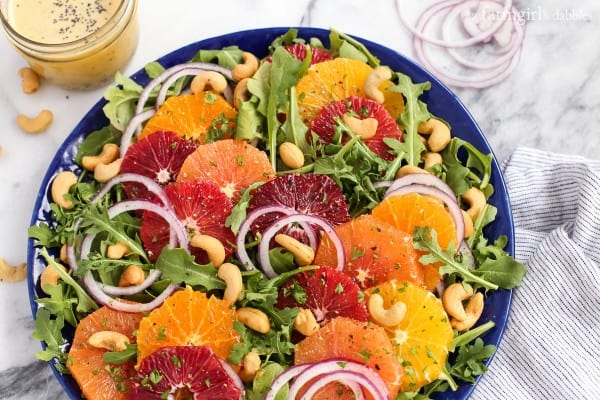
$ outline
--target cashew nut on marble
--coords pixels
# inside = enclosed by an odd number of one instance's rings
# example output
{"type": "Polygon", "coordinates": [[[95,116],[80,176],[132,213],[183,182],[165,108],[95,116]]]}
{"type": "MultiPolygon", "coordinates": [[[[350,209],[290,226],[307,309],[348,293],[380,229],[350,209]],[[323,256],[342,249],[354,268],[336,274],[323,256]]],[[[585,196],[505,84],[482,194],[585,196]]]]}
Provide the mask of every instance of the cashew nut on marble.
{"type": "Polygon", "coordinates": [[[41,83],[39,75],[31,68],[26,67],[19,70],[19,74],[22,79],[21,85],[23,93],[30,94],[35,93],[40,89],[41,83]]]}
{"type": "Polygon", "coordinates": [[[0,282],[15,282],[20,281],[25,279],[27,275],[26,264],[24,263],[14,267],[10,265],[2,258],[0,258],[0,282]]]}
{"type": "Polygon", "coordinates": [[[43,110],[36,116],[32,118],[20,113],[17,117],[17,124],[20,128],[22,130],[27,133],[40,133],[44,131],[49,127],[53,120],[53,113],[49,110],[43,110]]]}

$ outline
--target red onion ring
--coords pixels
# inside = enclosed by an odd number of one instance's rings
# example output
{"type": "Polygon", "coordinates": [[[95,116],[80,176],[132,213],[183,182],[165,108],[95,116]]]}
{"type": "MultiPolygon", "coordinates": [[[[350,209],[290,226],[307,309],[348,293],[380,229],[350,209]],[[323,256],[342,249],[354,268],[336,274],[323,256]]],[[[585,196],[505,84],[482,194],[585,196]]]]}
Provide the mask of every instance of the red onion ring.
{"type": "Polygon", "coordinates": [[[289,389],[288,398],[295,399],[300,390],[308,383],[314,379],[334,374],[348,372],[352,374],[353,379],[348,379],[352,376],[343,373],[343,377],[348,380],[353,380],[364,388],[368,388],[367,390],[373,395],[375,399],[389,399],[389,392],[382,378],[374,371],[365,365],[357,362],[343,359],[331,359],[310,364],[309,366],[296,376],[289,389]],[[362,385],[361,382],[371,382],[366,385],[362,385]],[[357,380],[360,375],[364,380],[357,380]]]}
{"type": "Polygon", "coordinates": [[[300,399],[312,399],[315,394],[326,385],[333,382],[339,382],[352,390],[355,399],[360,400],[364,399],[363,390],[366,390],[374,399],[381,400],[386,400],[390,397],[387,395],[383,397],[379,394],[377,387],[374,383],[361,374],[350,371],[338,371],[325,374],[318,378],[312,383],[308,387],[300,399]]]}
{"type": "MultiPolygon", "coordinates": [[[[269,278],[277,276],[270,262],[269,253],[269,245],[271,240],[281,228],[291,223],[307,223],[318,226],[324,230],[336,248],[336,252],[338,263],[336,270],[341,271],[345,268],[345,254],[343,244],[341,240],[329,222],[320,217],[304,214],[292,214],[279,219],[272,223],[263,233],[258,249],[258,255],[263,273],[269,278]]],[[[316,250],[316,246],[312,249],[316,250]]]]}
{"type": "Polygon", "coordinates": [[[391,182],[384,196],[385,197],[391,192],[402,187],[407,186],[413,184],[418,184],[430,186],[434,187],[440,190],[449,196],[449,197],[456,198],[456,196],[452,189],[442,180],[434,175],[430,174],[420,173],[414,173],[406,175],[391,182]]]}
{"type": "MultiPolygon", "coordinates": [[[[256,267],[248,255],[245,245],[245,239],[252,225],[257,218],[268,213],[279,213],[285,215],[290,215],[297,214],[298,210],[283,206],[264,206],[258,208],[247,214],[246,218],[239,228],[236,238],[236,254],[238,259],[246,270],[256,269],[256,267]]],[[[313,244],[316,248],[317,239],[316,234],[310,225],[302,223],[301,225],[308,237],[312,248],[313,244]]]]}
{"type": "Polygon", "coordinates": [[[122,173],[109,180],[96,194],[90,202],[94,204],[107,194],[115,185],[125,182],[135,182],[144,185],[147,190],[156,195],[165,207],[172,208],[169,200],[165,194],[162,186],[152,179],[143,175],[134,173],[122,173]]]}
{"type": "MultiPolygon", "coordinates": [[[[427,8],[419,17],[414,27],[408,23],[401,11],[400,0],[396,0],[396,10],[401,21],[413,35],[413,44],[416,56],[425,67],[435,74],[446,84],[458,87],[483,88],[491,86],[502,81],[515,69],[519,62],[524,35],[523,22],[517,19],[518,11],[514,8],[511,0],[507,0],[501,3],[490,0],[473,0],[469,1],[451,0],[440,1],[427,8]],[[481,63],[468,60],[459,54],[456,49],[488,43],[494,37],[500,48],[489,52],[497,57],[492,63],[481,63]],[[470,70],[481,71],[480,73],[470,72],[464,75],[451,73],[436,67],[432,61],[440,57],[431,55],[427,49],[432,45],[445,49],[454,63],[470,70]],[[473,25],[470,15],[474,6],[480,7],[485,6],[497,16],[495,23],[483,28],[473,25]],[[450,23],[457,20],[461,23],[461,28],[472,36],[463,40],[448,40],[450,23]],[[432,19],[443,14],[443,18],[441,31],[442,36],[441,40],[424,34],[430,24],[432,19]]],[[[481,13],[481,7],[477,11],[481,13]]]]}
{"type": "Polygon", "coordinates": [[[265,394],[265,400],[275,400],[276,396],[283,386],[291,380],[295,378],[303,372],[313,364],[298,364],[300,365],[295,365],[285,370],[278,375],[272,382],[270,386],[270,390],[265,394]]]}
{"type": "Polygon", "coordinates": [[[387,193],[385,197],[396,195],[402,195],[415,192],[421,194],[435,197],[441,200],[446,206],[455,225],[456,235],[456,247],[464,240],[464,222],[461,210],[457,202],[455,197],[451,197],[446,193],[435,187],[419,184],[412,184],[410,185],[403,186],[387,193]]]}
{"type": "Polygon", "coordinates": [[[129,147],[136,131],[140,127],[142,123],[149,119],[154,115],[156,111],[154,109],[150,109],[135,115],[129,122],[127,126],[122,135],[120,143],[120,157],[123,158],[129,147]]]}

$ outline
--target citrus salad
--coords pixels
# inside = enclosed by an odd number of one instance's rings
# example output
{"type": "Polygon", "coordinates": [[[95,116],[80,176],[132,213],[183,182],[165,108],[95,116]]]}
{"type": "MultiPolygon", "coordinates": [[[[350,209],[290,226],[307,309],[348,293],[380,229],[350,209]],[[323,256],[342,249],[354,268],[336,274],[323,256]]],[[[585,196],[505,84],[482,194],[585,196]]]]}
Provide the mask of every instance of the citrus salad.
{"type": "Polygon", "coordinates": [[[87,399],[422,399],[475,381],[496,349],[479,338],[495,325],[492,321],[478,324],[489,292],[518,286],[526,270],[504,250],[508,239],[503,235],[489,242],[483,228],[494,221],[497,209],[489,203],[492,158],[453,134],[441,115],[432,115],[420,97],[430,87],[384,65],[359,41],[331,29],[328,47],[316,38],[300,38],[294,29],[275,39],[264,54],[254,54],[236,46],[199,51],[191,61],[166,68],[155,61],[145,67],[151,82],[144,86],[119,74],[105,94],[108,126],[88,134],[78,147],[74,170],[58,171],[49,188],[50,218],[29,228],[40,258],[47,265],[36,282],[39,294],[34,336],[45,344],[38,358],[52,362],[62,374],[71,374],[87,399]]]}

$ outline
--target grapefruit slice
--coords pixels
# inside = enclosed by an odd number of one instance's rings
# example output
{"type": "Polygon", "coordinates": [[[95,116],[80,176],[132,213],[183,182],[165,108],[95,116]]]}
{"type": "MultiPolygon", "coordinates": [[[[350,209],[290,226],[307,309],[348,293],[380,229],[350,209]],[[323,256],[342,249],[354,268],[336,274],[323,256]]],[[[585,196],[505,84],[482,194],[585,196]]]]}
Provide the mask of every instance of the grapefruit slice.
{"type": "MultiPolygon", "coordinates": [[[[231,230],[225,226],[225,222],[233,207],[231,202],[214,182],[196,179],[191,181],[181,182],[173,182],[165,187],[165,194],[169,200],[178,219],[182,221],[190,235],[199,234],[209,235],[219,240],[225,248],[226,257],[232,256],[234,250],[232,245],[235,241],[235,236],[231,230]]],[[[155,261],[164,247],[168,245],[169,241],[170,227],[164,219],[153,212],[144,211],[140,228],[140,237],[150,259],[155,261]]],[[[207,253],[203,250],[192,247],[191,252],[197,263],[204,264],[209,262],[207,253]]]]}
{"type": "Polygon", "coordinates": [[[366,305],[359,296],[359,287],[347,275],[332,268],[324,266],[316,270],[303,272],[280,288],[279,293],[277,307],[281,308],[290,307],[308,308],[312,312],[321,327],[334,318],[340,316],[351,318],[360,321],[367,321],[369,316],[366,305]],[[304,290],[306,296],[304,302],[300,302],[294,297],[293,292],[298,286],[304,290]]]}
{"type": "Polygon", "coordinates": [[[135,343],[135,332],[144,314],[139,313],[128,313],[114,310],[104,306],[83,318],[77,326],[68,357],[67,367],[78,384],[85,398],[91,400],[123,400],[127,399],[132,387],[131,377],[135,376],[134,363],[128,362],[118,365],[104,364],[103,355],[107,350],[94,347],[89,344],[88,340],[92,334],[102,331],[113,331],[121,333],[129,337],[131,343],[135,343]]]}
{"type": "MultiPolygon", "coordinates": [[[[373,118],[378,121],[377,129],[374,136],[368,139],[364,139],[365,144],[375,153],[386,160],[392,160],[395,156],[389,152],[389,148],[383,141],[384,138],[402,139],[402,133],[394,119],[384,107],[384,106],[372,100],[363,97],[351,96],[349,98],[324,106],[320,112],[310,125],[311,130],[319,136],[321,142],[325,144],[331,143],[335,133],[336,117],[340,118],[345,114],[350,114],[356,118],[362,119],[373,118]]],[[[343,143],[347,142],[350,138],[347,134],[342,139],[343,143]]]]}
{"type": "Polygon", "coordinates": [[[221,189],[234,203],[239,200],[240,192],[253,183],[267,181],[275,177],[275,173],[265,153],[244,141],[228,139],[217,141],[213,143],[201,145],[191,154],[185,160],[178,176],[177,181],[181,182],[200,178],[214,181],[221,189]]]}
{"type": "MultiPolygon", "coordinates": [[[[363,215],[351,221],[335,227],[335,231],[343,242],[346,259],[346,265],[344,271],[363,289],[379,284],[392,279],[409,280],[419,285],[423,285],[423,266],[418,262],[419,254],[414,248],[412,242],[412,236],[370,215],[363,215]]],[[[317,249],[314,262],[318,265],[337,265],[336,249],[329,237],[324,235],[317,249]]]]}
{"type": "Polygon", "coordinates": [[[454,336],[451,325],[440,300],[430,292],[409,282],[391,281],[372,288],[368,292],[369,296],[376,293],[384,299],[384,308],[388,309],[398,302],[404,303],[406,307],[406,314],[398,325],[384,328],[390,338],[395,354],[401,359],[405,373],[402,377],[401,384],[401,391],[414,391],[438,378],[445,365],[450,344],[454,336]]]}
{"type": "Polygon", "coordinates": [[[134,400],[186,399],[221,400],[240,400],[243,391],[237,386],[224,368],[219,359],[209,347],[203,346],[175,346],[160,348],[143,360],[139,369],[138,381],[129,399],[134,400]]]}
{"type": "Polygon", "coordinates": [[[167,298],[163,304],[141,320],[137,334],[138,354],[137,368],[139,368],[143,360],[160,348],[170,346],[208,346],[219,358],[224,359],[228,357],[233,345],[239,342],[239,336],[233,327],[235,314],[229,303],[214,296],[209,297],[204,293],[192,290],[189,286],[176,292],[167,298]]]}
{"type": "MultiPolygon", "coordinates": [[[[391,399],[395,399],[403,376],[403,369],[396,357],[389,338],[384,329],[376,325],[343,317],[338,317],[333,319],[313,335],[304,339],[296,345],[294,364],[299,364],[311,362],[316,362],[333,358],[343,358],[364,364],[372,369],[382,377],[389,391],[391,399]]],[[[351,393],[341,390],[338,384],[333,383],[323,388],[313,399],[353,399],[351,393]]]]}
{"type": "Polygon", "coordinates": [[[228,138],[235,125],[232,121],[237,115],[237,111],[219,94],[209,91],[203,91],[195,94],[184,94],[168,98],[148,121],[139,135],[139,139],[158,131],[171,131],[184,138],[194,140],[200,143],[204,143],[212,126],[218,131],[223,131],[223,124],[227,123],[226,136],[228,138]]]}

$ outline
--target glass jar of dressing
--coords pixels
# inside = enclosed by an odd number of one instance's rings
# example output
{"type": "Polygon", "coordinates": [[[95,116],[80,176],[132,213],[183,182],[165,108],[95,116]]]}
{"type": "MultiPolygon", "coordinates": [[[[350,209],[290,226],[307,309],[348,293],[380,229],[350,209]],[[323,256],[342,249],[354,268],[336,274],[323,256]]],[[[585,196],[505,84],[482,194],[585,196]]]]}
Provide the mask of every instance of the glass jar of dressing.
{"type": "Polygon", "coordinates": [[[126,65],[134,53],[138,41],[139,29],[137,21],[137,0],[0,0],[0,19],[9,41],[37,73],[48,81],[66,89],[86,89],[93,88],[113,80],[115,73],[126,65]]]}

